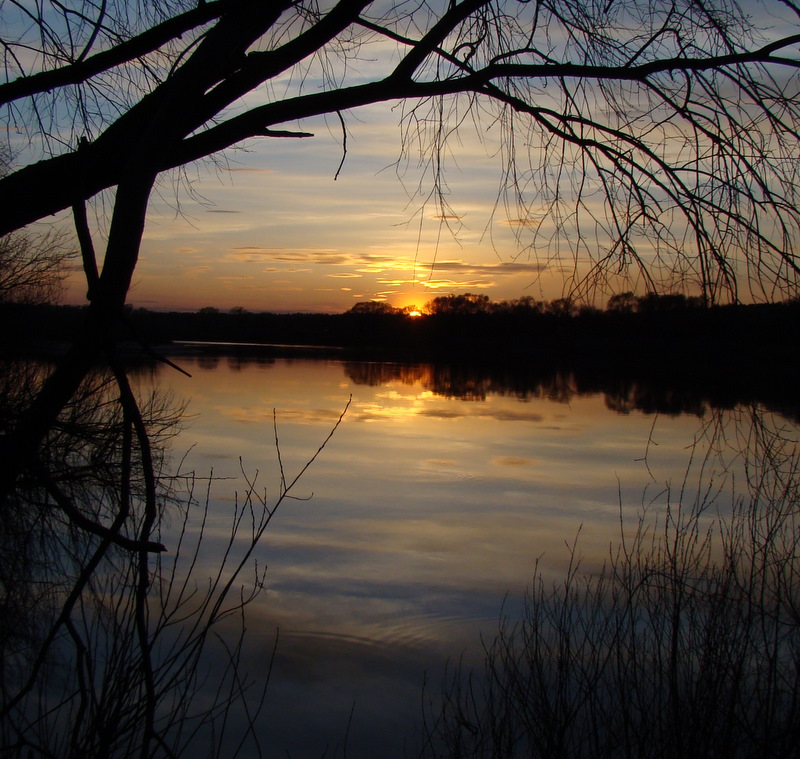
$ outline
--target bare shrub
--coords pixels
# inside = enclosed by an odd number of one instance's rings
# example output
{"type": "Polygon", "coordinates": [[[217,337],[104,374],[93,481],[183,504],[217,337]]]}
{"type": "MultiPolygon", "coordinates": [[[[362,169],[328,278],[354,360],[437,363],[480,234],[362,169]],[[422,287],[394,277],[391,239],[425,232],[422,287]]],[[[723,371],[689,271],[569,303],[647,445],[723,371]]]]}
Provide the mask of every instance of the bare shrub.
{"type": "Polygon", "coordinates": [[[440,696],[428,700],[424,713],[425,756],[446,757],[754,757],[797,757],[800,743],[800,576],[800,539],[797,447],[791,439],[778,434],[766,439],[761,429],[746,441],[761,458],[748,462],[746,495],[739,496],[717,485],[701,465],[701,482],[691,488],[687,477],[678,489],[666,488],[660,510],[652,500],[644,504],[632,535],[623,527],[620,541],[599,573],[584,573],[575,541],[567,576],[555,583],[547,582],[538,566],[520,620],[503,614],[494,640],[484,643],[485,667],[480,674],[458,666],[446,676],[440,696]]]}
{"type": "MultiPolygon", "coordinates": [[[[157,394],[139,394],[119,366],[107,371],[99,369],[84,377],[39,447],[0,502],[0,655],[0,753],[5,757],[173,757],[202,749],[203,756],[260,756],[261,750],[254,726],[262,706],[272,661],[267,656],[262,673],[245,672],[240,665],[244,641],[246,607],[263,591],[263,572],[252,556],[274,515],[338,427],[338,422],[295,477],[288,476],[282,463],[276,425],[274,442],[281,473],[277,500],[269,501],[256,476],[245,474],[245,492],[238,493],[227,536],[215,545],[211,570],[204,555],[212,481],[190,473],[168,476],[166,443],[181,419],[183,410],[157,394]]],[[[44,380],[38,366],[18,365],[12,373],[17,382],[0,383],[0,421],[13,432],[21,410],[44,380]]]]}

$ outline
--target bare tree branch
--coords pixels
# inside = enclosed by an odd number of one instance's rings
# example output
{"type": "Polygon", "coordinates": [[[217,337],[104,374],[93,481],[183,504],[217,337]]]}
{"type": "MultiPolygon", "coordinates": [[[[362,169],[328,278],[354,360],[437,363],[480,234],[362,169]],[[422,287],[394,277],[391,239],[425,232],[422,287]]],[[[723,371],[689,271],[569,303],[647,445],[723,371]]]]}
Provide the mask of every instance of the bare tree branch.
{"type": "MultiPolygon", "coordinates": [[[[456,133],[469,112],[476,120],[484,109],[506,126],[505,108],[515,110],[514,128],[527,130],[527,144],[508,153],[504,192],[521,220],[537,206],[549,215],[556,237],[591,263],[574,269],[570,285],[584,294],[632,266],[651,288],[688,278],[710,301],[738,297],[742,284],[753,293],[793,295],[800,279],[796,248],[800,227],[800,183],[793,159],[800,145],[799,18],[792,3],[764,0],[767,11],[785,14],[778,31],[742,14],[734,2],[613,3],[578,7],[562,0],[543,0],[535,5],[504,0],[463,0],[440,7],[426,5],[385,8],[369,0],[340,0],[324,10],[309,1],[264,4],[249,0],[217,0],[192,10],[184,9],[127,38],[120,33],[119,7],[64,8],[75,15],[73,39],[61,46],[42,14],[28,17],[42,27],[41,56],[63,47],[71,62],[29,77],[35,84],[14,97],[13,118],[29,121],[32,138],[38,133],[47,153],[61,138],[59,101],[76,82],[80,116],[95,137],[79,149],[65,148],[0,180],[0,234],[14,230],[117,186],[117,204],[132,204],[116,224],[126,229],[105,252],[100,288],[107,302],[122,303],[136,260],[148,185],[161,173],[262,136],[310,136],[310,131],[290,127],[296,121],[384,102],[405,102],[417,135],[403,143],[431,153],[423,171],[436,203],[443,204],[443,141],[456,133]],[[39,76],[56,77],[51,101],[34,81],[39,76]],[[378,64],[360,72],[357,62],[374,50],[378,64]],[[604,200],[602,213],[586,202],[594,191],[604,200]],[[569,178],[571,198],[562,183],[552,187],[553,177],[569,178]],[[141,190],[129,196],[134,166],[141,190]],[[91,56],[101,37],[106,48],[91,56]],[[279,95],[273,85],[290,80],[279,95]]],[[[543,256],[550,243],[533,234],[522,246],[543,256]]],[[[18,50],[9,38],[6,51],[18,50]]]]}

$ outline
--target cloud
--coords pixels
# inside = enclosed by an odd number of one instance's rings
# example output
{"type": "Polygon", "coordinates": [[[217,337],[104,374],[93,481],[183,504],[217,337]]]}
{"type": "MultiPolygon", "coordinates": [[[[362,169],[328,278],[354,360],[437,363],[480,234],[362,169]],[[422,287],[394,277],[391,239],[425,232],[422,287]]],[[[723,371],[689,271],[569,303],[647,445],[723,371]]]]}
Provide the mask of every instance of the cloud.
{"type": "Polygon", "coordinates": [[[505,456],[501,457],[495,457],[491,463],[495,465],[506,467],[533,467],[538,465],[537,460],[530,458],[522,457],[505,456]]]}
{"type": "Polygon", "coordinates": [[[504,224],[502,225],[518,228],[535,228],[541,225],[543,219],[539,217],[518,217],[516,218],[503,219],[499,223],[504,224]]]}
{"type": "Polygon", "coordinates": [[[545,263],[535,262],[528,263],[510,262],[508,263],[502,263],[495,266],[494,271],[501,275],[509,275],[533,273],[539,273],[549,269],[549,265],[545,263]]]}
{"type": "Polygon", "coordinates": [[[485,264],[476,264],[458,260],[440,260],[428,262],[419,262],[416,266],[417,270],[430,270],[434,273],[439,272],[461,272],[473,274],[490,274],[494,276],[501,275],[536,274],[546,270],[548,266],[539,262],[496,262],[485,264]]]}
{"type": "MultiPolygon", "coordinates": [[[[540,424],[546,420],[542,415],[534,412],[522,411],[516,411],[509,409],[501,409],[489,411],[479,408],[456,411],[455,410],[434,407],[430,408],[422,408],[417,412],[419,416],[431,418],[447,419],[464,418],[469,417],[510,422],[520,422],[540,424]]],[[[512,457],[506,457],[511,461],[512,457]]]]}
{"type": "Polygon", "coordinates": [[[312,269],[295,266],[292,270],[279,268],[276,264],[306,264],[310,267],[319,265],[326,266],[352,267],[353,270],[327,274],[325,276],[344,279],[393,272],[404,272],[407,276],[379,279],[380,285],[399,286],[420,284],[428,289],[463,288],[489,288],[497,285],[497,278],[524,275],[534,278],[542,272],[548,269],[548,265],[537,262],[494,262],[486,264],[472,263],[456,259],[429,261],[415,261],[409,256],[378,254],[357,254],[332,248],[279,248],[252,246],[234,247],[224,256],[225,260],[241,263],[271,263],[264,273],[275,273],[279,271],[304,272],[312,269]],[[436,277],[443,273],[461,274],[460,278],[436,277]]]}
{"type": "Polygon", "coordinates": [[[449,279],[441,279],[439,280],[427,280],[422,283],[425,288],[433,290],[444,289],[487,289],[496,286],[497,282],[490,280],[473,280],[457,281],[449,279]]]}
{"type": "MultiPolygon", "coordinates": [[[[218,406],[214,409],[224,417],[243,424],[267,424],[271,427],[275,418],[273,406],[242,406],[238,407],[218,406]]],[[[279,420],[284,422],[290,420],[297,423],[308,424],[327,423],[338,420],[341,412],[334,409],[315,408],[309,409],[297,407],[293,408],[283,407],[278,416],[279,420]]]]}
{"type": "Polygon", "coordinates": [[[500,421],[534,423],[539,424],[545,421],[545,417],[539,413],[523,411],[517,411],[510,409],[500,409],[487,412],[482,411],[476,415],[482,418],[487,418],[500,421]]]}
{"type": "Polygon", "coordinates": [[[379,274],[386,270],[408,270],[414,267],[413,259],[401,256],[396,256],[365,254],[354,258],[354,265],[361,266],[356,270],[363,273],[379,274]]]}
{"type": "Polygon", "coordinates": [[[239,210],[219,209],[206,209],[206,213],[225,214],[238,214],[243,213],[239,210]]]}
{"type": "Polygon", "coordinates": [[[426,418],[443,419],[459,419],[466,415],[462,413],[454,410],[431,408],[433,409],[423,409],[418,412],[418,415],[426,418]]]}
{"type": "Polygon", "coordinates": [[[335,249],[306,249],[284,248],[270,248],[250,246],[235,247],[223,257],[227,260],[248,263],[278,262],[319,264],[330,265],[348,264],[352,261],[351,257],[335,249]]]}
{"type": "Polygon", "coordinates": [[[276,173],[274,169],[269,168],[247,167],[228,167],[227,171],[234,173],[260,173],[269,174],[276,173]]]}

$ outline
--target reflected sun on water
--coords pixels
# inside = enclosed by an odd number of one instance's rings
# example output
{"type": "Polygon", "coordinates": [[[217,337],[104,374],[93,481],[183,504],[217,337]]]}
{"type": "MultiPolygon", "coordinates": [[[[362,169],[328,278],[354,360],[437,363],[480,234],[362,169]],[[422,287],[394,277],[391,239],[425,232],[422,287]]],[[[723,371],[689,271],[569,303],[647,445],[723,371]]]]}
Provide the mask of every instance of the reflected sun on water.
{"type": "Polygon", "coordinates": [[[248,651],[254,671],[280,631],[271,691],[269,746],[288,747],[292,755],[319,756],[328,742],[340,737],[355,702],[347,756],[373,756],[377,739],[384,757],[402,756],[403,739],[418,716],[420,688],[426,676],[435,679],[449,658],[478,663],[481,636],[495,632],[499,613],[519,607],[535,566],[554,579],[564,571],[576,535],[586,572],[600,566],[619,537],[620,518],[634,522],[644,503],[660,508],[667,483],[682,481],[699,459],[734,473],[742,451],[720,449],[714,430],[721,423],[715,410],[690,403],[685,414],[645,413],[635,408],[641,387],[622,396],[579,392],[571,377],[556,377],[538,384],[439,366],[300,360],[248,361],[182,359],[192,378],[162,370],[159,381],[189,400],[190,423],[174,444],[174,458],[197,473],[213,473],[208,559],[213,564],[215,540],[223,544],[245,470],[274,501],[278,493],[281,465],[290,480],[319,447],[353,396],[339,429],[297,486],[296,497],[282,505],[257,551],[259,565],[268,565],[266,594],[250,609],[248,651]]]}

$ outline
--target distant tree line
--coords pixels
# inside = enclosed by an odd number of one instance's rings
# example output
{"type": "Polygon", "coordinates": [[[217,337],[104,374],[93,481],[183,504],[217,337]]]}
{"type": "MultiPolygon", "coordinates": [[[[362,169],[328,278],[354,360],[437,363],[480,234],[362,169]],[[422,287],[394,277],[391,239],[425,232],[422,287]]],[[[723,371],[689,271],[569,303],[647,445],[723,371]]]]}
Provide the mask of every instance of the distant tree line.
{"type": "MultiPolygon", "coordinates": [[[[484,295],[466,293],[436,297],[418,309],[413,306],[398,308],[382,302],[363,302],[340,314],[252,312],[240,307],[225,311],[209,306],[194,312],[163,312],[127,307],[115,337],[123,342],[156,345],[184,341],[199,341],[280,346],[328,346],[358,351],[372,358],[433,359],[558,360],[645,364],[671,361],[678,357],[707,361],[710,350],[719,362],[736,365],[738,372],[743,365],[778,364],[783,367],[799,362],[791,349],[800,325],[800,300],[769,304],[704,306],[700,300],[680,294],[636,296],[627,292],[610,297],[605,309],[588,307],[566,298],[540,302],[530,297],[494,302],[484,295]],[[424,318],[411,318],[412,311],[424,318]]],[[[84,308],[57,305],[0,302],[0,320],[15,328],[3,330],[0,345],[20,347],[71,339],[84,323],[84,308]]]]}
{"type": "MultiPolygon", "coordinates": [[[[705,307],[699,299],[678,294],[637,296],[626,292],[611,297],[604,309],[586,307],[566,298],[540,302],[529,296],[495,303],[487,295],[466,293],[436,297],[421,307],[396,308],[383,302],[363,302],[340,314],[252,312],[240,307],[225,311],[209,306],[194,312],[163,312],[127,307],[115,337],[130,346],[127,355],[148,356],[142,345],[174,352],[177,343],[198,341],[220,345],[182,346],[180,350],[280,356],[329,350],[342,359],[466,363],[482,362],[517,371],[525,366],[602,377],[608,382],[627,377],[679,387],[701,384],[723,393],[727,387],[736,398],[763,396],[765,391],[777,402],[800,380],[800,358],[792,348],[800,328],[800,302],[705,307]]],[[[0,304],[0,350],[48,352],[68,343],[85,322],[84,308],[8,301],[0,304]]]]}
{"type": "MultiPolygon", "coordinates": [[[[588,306],[568,297],[540,301],[530,296],[523,296],[517,299],[493,301],[485,294],[464,293],[439,296],[429,301],[419,309],[414,305],[397,308],[388,303],[379,301],[360,302],[350,309],[348,313],[361,314],[414,315],[464,315],[518,313],[523,312],[564,316],[576,316],[596,313],[599,309],[593,306],[588,306]]],[[[702,308],[706,305],[700,296],[688,296],[682,293],[668,294],[650,293],[639,296],[629,291],[612,295],[607,302],[605,310],[616,313],[645,313],[657,311],[671,311],[702,308]]]]}

